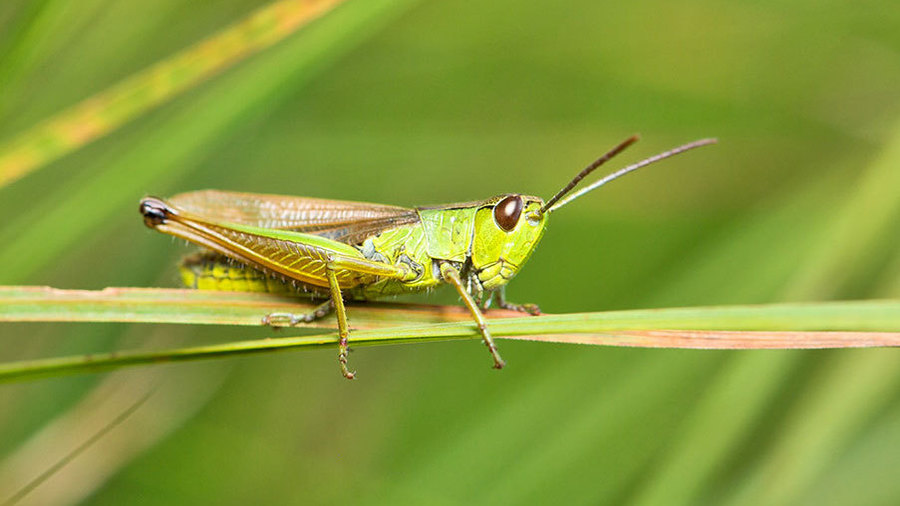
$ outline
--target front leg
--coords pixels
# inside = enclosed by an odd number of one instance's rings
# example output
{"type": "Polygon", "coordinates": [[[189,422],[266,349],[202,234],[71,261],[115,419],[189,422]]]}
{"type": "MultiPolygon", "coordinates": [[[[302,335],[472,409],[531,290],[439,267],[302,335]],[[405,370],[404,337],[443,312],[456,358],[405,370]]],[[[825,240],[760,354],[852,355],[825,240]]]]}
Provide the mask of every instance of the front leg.
{"type": "Polygon", "coordinates": [[[527,304],[518,304],[507,301],[505,295],[506,286],[503,286],[495,292],[495,297],[497,301],[498,307],[509,310],[528,313],[533,316],[537,316],[542,314],[540,308],[535,304],[525,303],[527,304]]]}
{"type": "Polygon", "coordinates": [[[457,290],[473,317],[481,334],[485,344],[488,348],[492,356],[494,363],[494,368],[501,369],[506,365],[499,353],[487,327],[485,318],[471,294],[467,291],[457,269],[448,263],[440,263],[440,271],[445,281],[453,285],[457,290]]]}

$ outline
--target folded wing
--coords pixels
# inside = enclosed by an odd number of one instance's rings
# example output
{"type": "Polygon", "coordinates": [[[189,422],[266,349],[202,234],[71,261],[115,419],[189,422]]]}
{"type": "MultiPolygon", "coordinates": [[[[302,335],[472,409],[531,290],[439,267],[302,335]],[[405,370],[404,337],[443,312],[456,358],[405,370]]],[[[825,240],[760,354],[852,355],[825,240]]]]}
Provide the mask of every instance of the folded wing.
{"type": "Polygon", "coordinates": [[[213,217],[218,221],[271,229],[285,230],[317,235],[347,244],[359,244],[367,237],[397,226],[418,222],[420,217],[415,209],[387,205],[313,198],[207,190],[178,194],[167,201],[195,215],[213,217]]]}

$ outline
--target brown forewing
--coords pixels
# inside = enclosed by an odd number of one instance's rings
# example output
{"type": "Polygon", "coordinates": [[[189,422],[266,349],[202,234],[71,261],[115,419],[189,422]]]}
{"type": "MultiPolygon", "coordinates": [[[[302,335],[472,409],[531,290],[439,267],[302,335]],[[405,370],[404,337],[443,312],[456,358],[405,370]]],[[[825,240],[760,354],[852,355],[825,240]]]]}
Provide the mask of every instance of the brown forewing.
{"type": "Polygon", "coordinates": [[[193,214],[214,218],[218,221],[314,234],[348,244],[359,244],[368,237],[390,228],[420,221],[416,209],[378,204],[300,197],[206,190],[175,195],[169,202],[193,214]]]}

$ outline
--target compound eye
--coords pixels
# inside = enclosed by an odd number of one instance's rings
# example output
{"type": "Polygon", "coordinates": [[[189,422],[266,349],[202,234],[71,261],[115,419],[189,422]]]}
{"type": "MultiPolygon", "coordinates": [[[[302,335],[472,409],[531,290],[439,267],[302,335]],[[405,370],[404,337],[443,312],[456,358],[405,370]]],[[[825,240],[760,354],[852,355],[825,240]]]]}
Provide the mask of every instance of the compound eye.
{"type": "Polygon", "coordinates": [[[520,196],[508,196],[499,202],[494,208],[493,213],[494,219],[498,226],[505,231],[509,232],[513,230],[518,222],[523,208],[523,202],[520,196]]]}

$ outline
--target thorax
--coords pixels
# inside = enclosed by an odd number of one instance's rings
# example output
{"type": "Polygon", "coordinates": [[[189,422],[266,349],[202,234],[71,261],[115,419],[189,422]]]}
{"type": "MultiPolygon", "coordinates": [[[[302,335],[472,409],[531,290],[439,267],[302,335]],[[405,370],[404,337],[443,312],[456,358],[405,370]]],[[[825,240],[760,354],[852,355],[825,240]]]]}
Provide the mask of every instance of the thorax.
{"type": "Polygon", "coordinates": [[[468,208],[460,209],[422,209],[418,210],[420,217],[419,222],[400,226],[385,230],[364,240],[362,244],[357,247],[364,256],[372,260],[394,264],[405,263],[420,275],[414,280],[405,282],[387,279],[359,287],[359,292],[365,299],[425,290],[434,287],[442,282],[437,261],[449,261],[461,266],[465,265],[469,259],[474,232],[474,209],[468,208]]]}

